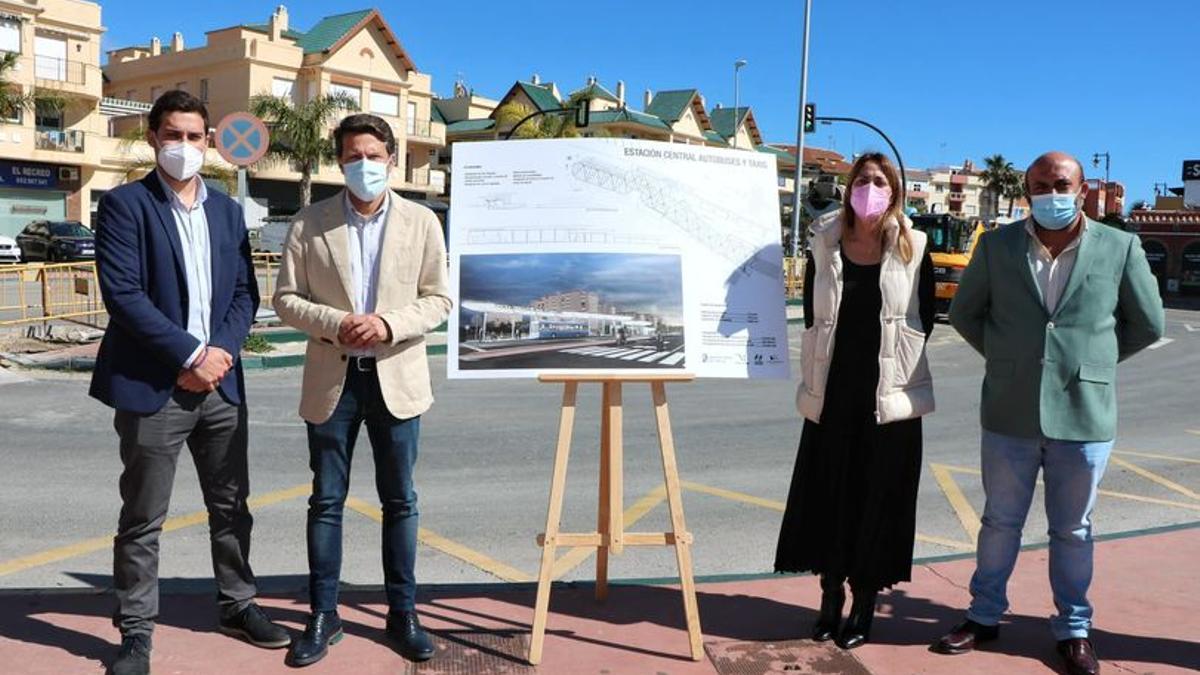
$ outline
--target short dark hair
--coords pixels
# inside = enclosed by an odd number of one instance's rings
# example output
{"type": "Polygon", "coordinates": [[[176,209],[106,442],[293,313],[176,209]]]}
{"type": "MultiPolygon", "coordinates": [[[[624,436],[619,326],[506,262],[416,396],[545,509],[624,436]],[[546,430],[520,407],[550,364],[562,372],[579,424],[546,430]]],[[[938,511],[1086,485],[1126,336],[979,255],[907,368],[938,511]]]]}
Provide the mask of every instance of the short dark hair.
{"type": "Polygon", "coordinates": [[[335,155],[340,159],[342,155],[344,138],[348,135],[365,133],[370,134],[385,144],[389,156],[394,156],[396,152],[396,140],[389,124],[379,116],[363,113],[348,115],[339,124],[334,133],[335,155]]]}
{"type": "Polygon", "coordinates": [[[151,131],[157,132],[164,116],[173,112],[198,113],[202,116],[206,131],[209,127],[209,114],[205,105],[201,100],[185,91],[176,89],[165,92],[155,101],[149,115],[148,123],[151,131]]]}

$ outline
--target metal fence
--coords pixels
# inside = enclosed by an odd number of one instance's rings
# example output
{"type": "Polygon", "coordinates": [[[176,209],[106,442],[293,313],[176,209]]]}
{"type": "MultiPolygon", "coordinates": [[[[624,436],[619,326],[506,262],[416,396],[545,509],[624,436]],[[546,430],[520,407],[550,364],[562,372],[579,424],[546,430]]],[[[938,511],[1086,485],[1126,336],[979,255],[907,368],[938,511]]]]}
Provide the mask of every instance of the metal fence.
{"type": "MultiPolygon", "coordinates": [[[[100,327],[106,326],[108,317],[100,292],[95,263],[88,261],[56,264],[33,264],[0,266],[0,328],[24,326],[55,321],[67,321],[100,327]]],[[[268,253],[253,253],[256,281],[264,304],[269,304],[274,287],[278,266],[279,255],[268,253]]]]}

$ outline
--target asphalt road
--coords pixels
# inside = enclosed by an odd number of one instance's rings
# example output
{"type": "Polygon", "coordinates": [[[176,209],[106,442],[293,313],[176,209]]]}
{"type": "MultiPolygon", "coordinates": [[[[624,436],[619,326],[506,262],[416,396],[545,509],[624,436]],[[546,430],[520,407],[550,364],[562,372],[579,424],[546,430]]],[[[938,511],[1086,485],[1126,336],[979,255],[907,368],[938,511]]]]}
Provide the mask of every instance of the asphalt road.
{"type": "MultiPolygon", "coordinates": [[[[469,360],[460,360],[460,370],[492,369],[573,368],[605,369],[610,368],[644,368],[651,369],[674,368],[685,369],[683,336],[667,336],[660,347],[652,338],[630,339],[623,345],[617,345],[615,340],[592,341],[566,340],[561,348],[536,350],[526,345],[527,352],[487,355],[487,351],[482,352],[464,347],[460,348],[460,356],[473,357],[469,360]]],[[[509,352],[505,347],[488,351],[509,352]]],[[[511,349],[522,350],[518,346],[511,349]]]]}
{"type": "MultiPolygon", "coordinates": [[[[423,582],[477,582],[529,579],[536,575],[539,555],[534,536],[543,529],[561,392],[554,386],[526,380],[445,381],[445,357],[434,357],[436,405],[424,418],[417,480],[424,533],[417,574],[423,582]]],[[[42,375],[35,381],[12,382],[12,374],[0,375],[0,588],[107,585],[111,567],[110,543],[119,507],[117,480],[120,469],[110,411],[87,397],[85,376],[42,375]]],[[[694,564],[698,575],[769,572],[801,426],[793,408],[794,382],[705,380],[668,387],[689,529],[695,534],[694,564]]],[[[1097,533],[1112,533],[1200,520],[1200,313],[1169,310],[1168,341],[1124,363],[1118,369],[1121,418],[1118,441],[1094,518],[1097,533]]],[[[925,423],[924,469],[919,500],[917,556],[969,553],[983,497],[979,482],[977,407],[983,363],[948,326],[939,325],[929,343],[939,408],[925,423]]],[[[264,584],[300,588],[306,573],[304,535],[306,487],[310,479],[303,427],[297,417],[300,368],[250,372],[251,470],[255,518],[253,564],[264,584]]],[[[625,517],[631,531],[668,530],[649,394],[644,386],[628,385],[625,392],[625,517]]],[[[169,532],[163,534],[161,575],[173,583],[206,583],[211,573],[202,501],[191,461],[180,461],[169,532]]],[[[371,454],[357,452],[345,528],[344,580],[357,585],[382,582],[371,454]]],[[[583,387],[568,483],[564,529],[582,531],[594,529],[597,488],[599,387],[583,387]]],[[[631,549],[610,563],[612,577],[639,578],[674,576],[674,555],[666,549],[631,549]]],[[[588,578],[593,560],[582,552],[564,556],[560,571],[565,579],[588,578]]],[[[1045,541],[1046,525],[1038,497],[1025,530],[1027,543],[1045,541]]]]}

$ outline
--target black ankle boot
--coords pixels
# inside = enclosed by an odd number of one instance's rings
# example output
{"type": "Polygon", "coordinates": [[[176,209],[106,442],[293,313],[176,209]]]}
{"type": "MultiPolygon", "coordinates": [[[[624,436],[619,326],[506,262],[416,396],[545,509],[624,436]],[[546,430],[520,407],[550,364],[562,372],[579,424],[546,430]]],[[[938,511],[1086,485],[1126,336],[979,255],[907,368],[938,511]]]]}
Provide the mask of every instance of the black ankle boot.
{"type": "Polygon", "coordinates": [[[837,646],[848,650],[853,649],[869,641],[871,627],[874,615],[877,595],[877,591],[872,590],[867,592],[855,592],[850,612],[836,641],[837,646]]]}
{"type": "Polygon", "coordinates": [[[829,641],[836,636],[841,622],[841,615],[845,600],[844,579],[822,575],[820,579],[822,594],[820,613],[813,627],[812,639],[819,642],[829,641]]]}

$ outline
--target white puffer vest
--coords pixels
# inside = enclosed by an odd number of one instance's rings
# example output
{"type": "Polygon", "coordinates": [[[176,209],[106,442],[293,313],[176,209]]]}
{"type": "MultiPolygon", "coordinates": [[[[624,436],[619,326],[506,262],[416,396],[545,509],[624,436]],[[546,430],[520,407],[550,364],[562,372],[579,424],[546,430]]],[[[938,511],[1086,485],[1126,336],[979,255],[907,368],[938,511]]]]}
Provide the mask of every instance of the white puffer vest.
{"type": "MultiPolygon", "coordinates": [[[[904,222],[911,235],[913,254],[910,262],[905,263],[898,253],[897,244],[899,224],[893,219],[884,225],[885,239],[880,275],[882,299],[880,351],[878,355],[880,377],[877,388],[875,420],[878,425],[918,417],[933,412],[935,408],[932,380],[925,349],[926,338],[920,318],[917,281],[927,242],[926,235],[904,222]]],[[[802,381],[797,390],[796,405],[801,415],[815,422],[820,421],[833,351],[843,284],[843,264],[839,254],[842,226],[841,211],[823,215],[812,224],[810,239],[814,262],[813,310],[812,325],[802,335],[801,362],[802,381]]]]}

